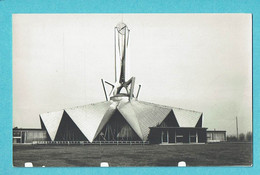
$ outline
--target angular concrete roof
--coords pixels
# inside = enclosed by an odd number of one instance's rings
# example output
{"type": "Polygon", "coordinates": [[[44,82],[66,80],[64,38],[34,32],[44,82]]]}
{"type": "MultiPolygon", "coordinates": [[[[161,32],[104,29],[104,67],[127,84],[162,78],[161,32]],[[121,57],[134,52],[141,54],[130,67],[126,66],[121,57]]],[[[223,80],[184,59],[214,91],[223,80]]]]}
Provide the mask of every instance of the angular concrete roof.
{"type": "Polygon", "coordinates": [[[104,115],[102,119],[99,124],[98,129],[96,130],[94,138],[96,138],[97,134],[98,135],[105,125],[107,123],[114,113],[116,109],[117,105],[117,104],[116,102],[112,102],[107,110],[104,115]]]}
{"type": "Polygon", "coordinates": [[[44,114],[40,114],[40,118],[41,118],[43,123],[44,123],[46,129],[52,141],[53,139],[54,141],[60,122],[63,115],[64,110],[61,110],[61,111],[45,113],[44,114]]]}
{"type": "Polygon", "coordinates": [[[132,102],[127,102],[119,105],[118,108],[121,113],[126,119],[127,121],[131,119],[133,119],[132,120],[131,124],[129,121],[129,123],[141,139],[146,140],[149,133],[149,127],[155,126],[163,121],[170,112],[171,110],[170,108],[162,107],[162,106],[144,102],[138,101],[130,101],[132,102]],[[137,133],[140,132],[140,134],[137,133]]]}
{"type": "Polygon", "coordinates": [[[172,108],[177,121],[180,127],[195,127],[198,121],[202,115],[202,114],[203,113],[194,111],[188,110],[186,110],[178,108],[172,108]]]}
{"type": "MultiPolygon", "coordinates": [[[[94,140],[117,109],[125,119],[136,133],[142,140],[146,140],[149,133],[149,127],[154,127],[161,123],[168,115],[172,110],[180,127],[195,127],[202,114],[203,113],[199,112],[172,107],[155,104],[136,100],[129,101],[127,100],[115,101],[108,101],[72,108],[66,109],[64,110],[69,116],[85,136],[91,143],[94,140]]],[[[41,114],[42,120],[52,140],[54,140],[63,112],[63,111],[41,114]]]]}
{"type": "Polygon", "coordinates": [[[65,111],[77,126],[89,141],[91,142],[93,141],[96,134],[96,132],[99,126],[107,111],[112,103],[108,101],[104,102],[94,104],[91,104],[83,106],[73,108],[65,109],[65,111]]]}
{"type": "Polygon", "coordinates": [[[129,124],[139,137],[143,140],[144,138],[140,125],[138,119],[138,114],[137,114],[132,106],[132,103],[134,102],[128,102],[124,103],[119,103],[118,107],[117,108],[122,115],[129,124]]]}

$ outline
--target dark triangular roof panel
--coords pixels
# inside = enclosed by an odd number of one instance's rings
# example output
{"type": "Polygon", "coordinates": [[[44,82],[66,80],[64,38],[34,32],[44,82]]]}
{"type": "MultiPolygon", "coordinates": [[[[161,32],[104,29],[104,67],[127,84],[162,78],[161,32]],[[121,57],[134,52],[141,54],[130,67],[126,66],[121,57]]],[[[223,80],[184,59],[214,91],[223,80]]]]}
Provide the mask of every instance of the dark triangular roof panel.
{"type": "Polygon", "coordinates": [[[171,111],[168,115],[163,121],[163,123],[162,121],[160,125],[159,123],[159,127],[179,127],[179,125],[177,121],[175,116],[174,115],[173,111],[171,111]]]}
{"type": "Polygon", "coordinates": [[[202,113],[195,127],[202,127],[202,115],[203,115],[202,113]]]}
{"type": "Polygon", "coordinates": [[[57,141],[88,141],[88,140],[77,126],[68,115],[65,111],[60,122],[60,124],[56,134],[55,139],[57,141]]]}
{"type": "Polygon", "coordinates": [[[105,124],[98,134],[95,140],[100,140],[100,138],[105,141],[109,140],[114,141],[127,141],[132,139],[137,140],[142,140],[137,134],[134,130],[119,111],[120,110],[115,110],[115,112],[113,114],[105,124]]]}
{"type": "Polygon", "coordinates": [[[65,110],[70,117],[73,121],[87,138],[91,142],[93,141],[99,126],[107,111],[108,110],[110,109],[110,104],[111,106],[112,102],[106,101],[107,102],[103,102],[81,106],[73,108],[65,109],[65,110]]]}

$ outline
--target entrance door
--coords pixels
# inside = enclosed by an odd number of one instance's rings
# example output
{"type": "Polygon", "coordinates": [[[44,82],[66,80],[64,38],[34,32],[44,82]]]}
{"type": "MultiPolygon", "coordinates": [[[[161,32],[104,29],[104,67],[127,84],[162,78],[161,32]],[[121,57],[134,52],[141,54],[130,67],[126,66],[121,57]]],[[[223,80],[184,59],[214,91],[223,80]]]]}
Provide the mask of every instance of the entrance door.
{"type": "Polygon", "coordinates": [[[162,143],[168,143],[168,139],[169,141],[168,136],[168,131],[162,131],[161,139],[162,143]]]}

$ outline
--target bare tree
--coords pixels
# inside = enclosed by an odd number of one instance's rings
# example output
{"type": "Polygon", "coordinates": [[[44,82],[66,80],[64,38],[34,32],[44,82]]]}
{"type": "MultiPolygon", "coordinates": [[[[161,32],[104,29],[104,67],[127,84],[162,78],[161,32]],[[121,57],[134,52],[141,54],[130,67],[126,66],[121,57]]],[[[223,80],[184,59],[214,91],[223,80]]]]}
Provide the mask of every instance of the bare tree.
{"type": "Polygon", "coordinates": [[[237,137],[233,135],[229,135],[228,137],[227,135],[227,141],[229,142],[233,142],[237,141],[237,137]]]}
{"type": "Polygon", "coordinates": [[[244,133],[240,133],[239,135],[239,139],[237,140],[241,141],[245,141],[245,134],[244,133]]]}
{"type": "Polygon", "coordinates": [[[247,141],[251,142],[252,140],[252,132],[248,131],[250,132],[247,132],[246,137],[246,141],[247,141]]]}

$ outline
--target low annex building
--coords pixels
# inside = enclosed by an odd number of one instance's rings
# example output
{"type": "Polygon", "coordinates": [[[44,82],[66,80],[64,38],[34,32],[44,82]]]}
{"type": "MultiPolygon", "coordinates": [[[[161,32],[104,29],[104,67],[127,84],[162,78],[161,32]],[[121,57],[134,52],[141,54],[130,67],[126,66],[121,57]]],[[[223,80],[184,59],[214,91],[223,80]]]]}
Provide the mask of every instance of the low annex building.
{"type": "Polygon", "coordinates": [[[222,130],[207,130],[207,142],[223,142],[227,141],[226,131],[222,130]]]}
{"type": "Polygon", "coordinates": [[[115,38],[115,82],[111,83],[102,79],[102,83],[106,99],[106,101],[98,103],[61,110],[59,111],[40,114],[41,128],[47,131],[49,140],[54,141],[86,141],[90,142],[99,141],[150,141],[150,143],[205,143],[207,138],[206,135],[206,128],[202,128],[202,120],[203,114],[199,112],[161,105],[140,101],[138,99],[141,86],[140,84],[136,95],[134,95],[135,77],[131,77],[127,82],[125,75],[125,68],[126,54],[129,36],[129,29],[124,23],[120,23],[114,28],[115,38]],[[111,91],[107,93],[106,86],[111,86],[111,91]]]}
{"type": "Polygon", "coordinates": [[[33,143],[35,141],[46,141],[48,140],[47,131],[43,129],[23,128],[13,128],[13,144],[26,143],[33,143]]]}

